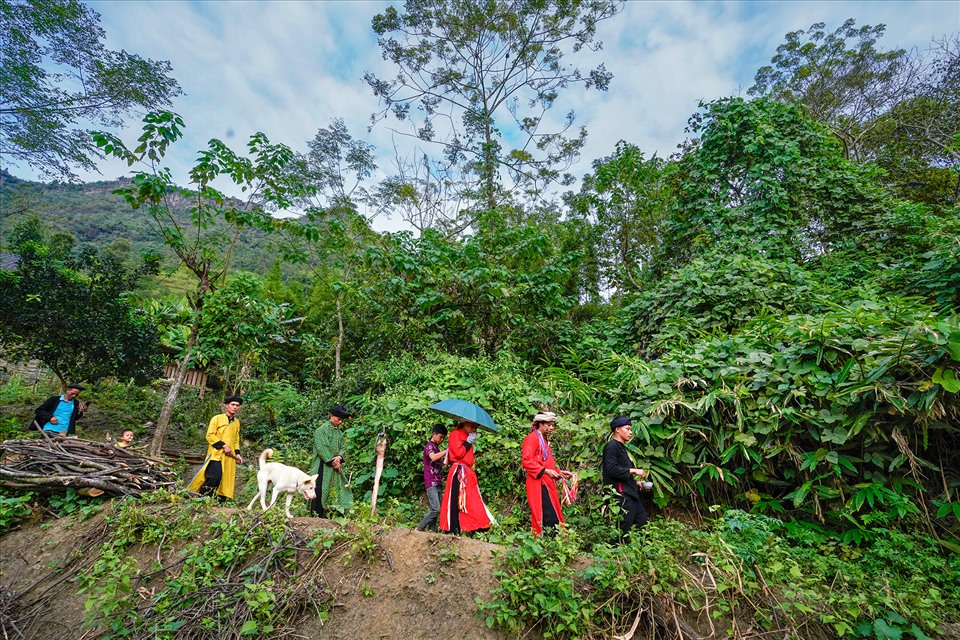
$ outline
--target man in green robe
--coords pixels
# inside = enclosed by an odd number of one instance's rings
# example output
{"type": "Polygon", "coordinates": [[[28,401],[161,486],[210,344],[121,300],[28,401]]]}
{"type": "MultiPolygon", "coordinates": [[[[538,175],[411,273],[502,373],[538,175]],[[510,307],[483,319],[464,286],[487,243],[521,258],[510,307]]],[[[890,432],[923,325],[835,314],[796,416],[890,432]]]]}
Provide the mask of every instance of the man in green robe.
{"type": "Polygon", "coordinates": [[[309,474],[320,474],[316,496],[310,505],[310,514],[319,517],[326,517],[329,510],[343,513],[347,511],[354,501],[343,467],[346,451],[345,438],[340,428],[343,422],[352,416],[343,405],[338,405],[329,410],[329,421],[322,424],[315,431],[313,447],[313,458],[309,474]]]}

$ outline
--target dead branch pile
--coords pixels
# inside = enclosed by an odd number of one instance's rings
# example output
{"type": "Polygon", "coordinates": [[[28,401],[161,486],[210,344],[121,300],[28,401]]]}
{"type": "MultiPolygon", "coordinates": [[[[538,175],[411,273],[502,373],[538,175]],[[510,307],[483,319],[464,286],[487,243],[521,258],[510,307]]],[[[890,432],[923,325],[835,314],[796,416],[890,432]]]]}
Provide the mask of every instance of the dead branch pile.
{"type": "Polygon", "coordinates": [[[74,438],[44,437],[40,439],[14,439],[0,443],[0,486],[15,489],[25,489],[47,493],[58,493],[70,488],[93,495],[138,496],[143,492],[172,487],[176,480],[175,474],[165,461],[144,456],[137,452],[104,443],[74,438]]]}

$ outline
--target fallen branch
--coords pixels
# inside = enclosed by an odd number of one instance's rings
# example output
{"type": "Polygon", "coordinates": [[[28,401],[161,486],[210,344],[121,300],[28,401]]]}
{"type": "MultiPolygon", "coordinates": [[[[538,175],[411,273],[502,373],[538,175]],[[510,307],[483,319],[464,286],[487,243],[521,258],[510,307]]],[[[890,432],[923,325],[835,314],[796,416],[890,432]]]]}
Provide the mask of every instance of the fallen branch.
{"type": "Polygon", "coordinates": [[[134,451],[99,442],[80,439],[48,436],[42,439],[24,438],[0,442],[0,487],[56,493],[71,488],[84,495],[137,496],[144,492],[175,486],[176,478],[169,464],[162,460],[142,455],[134,451]]]}

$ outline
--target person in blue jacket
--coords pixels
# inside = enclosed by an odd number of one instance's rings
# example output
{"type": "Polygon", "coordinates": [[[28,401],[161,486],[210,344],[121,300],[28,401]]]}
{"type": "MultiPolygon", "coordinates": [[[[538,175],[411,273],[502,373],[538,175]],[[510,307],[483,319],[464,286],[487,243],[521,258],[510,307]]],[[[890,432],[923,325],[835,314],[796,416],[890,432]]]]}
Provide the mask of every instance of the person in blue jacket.
{"type": "Polygon", "coordinates": [[[32,426],[38,430],[57,435],[74,435],[76,428],[76,422],[83,417],[88,408],[90,403],[81,404],[77,397],[85,389],[79,384],[68,384],[64,394],[51,396],[35,411],[35,418],[32,426]]]}

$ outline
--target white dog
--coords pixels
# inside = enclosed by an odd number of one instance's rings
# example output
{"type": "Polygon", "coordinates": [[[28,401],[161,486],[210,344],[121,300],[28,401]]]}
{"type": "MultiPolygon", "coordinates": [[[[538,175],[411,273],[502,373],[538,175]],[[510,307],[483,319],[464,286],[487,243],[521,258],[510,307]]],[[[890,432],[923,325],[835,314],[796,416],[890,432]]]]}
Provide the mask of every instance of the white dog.
{"type": "Polygon", "coordinates": [[[261,453],[259,460],[259,470],[257,475],[258,487],[258,492],[248,506],[248,510],[252,508],[257,499],[260,498],[262,508],[265,512],[274,505],[280,492],[286,494],[285,514],[288,518],[292,518],[290,507],[293,497],[298,493],[302,495],[308,500],[313,500],[316,496],[316,482],[319,474],[311,476],[297,468],[278,463],[269,463],[265,460],[273,455],[273,450],[268,448],[261,453]],[[269,482],[273,482],[272,498],[269,507],[266,503],[266,495],[269,482]]]}

